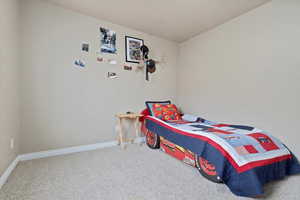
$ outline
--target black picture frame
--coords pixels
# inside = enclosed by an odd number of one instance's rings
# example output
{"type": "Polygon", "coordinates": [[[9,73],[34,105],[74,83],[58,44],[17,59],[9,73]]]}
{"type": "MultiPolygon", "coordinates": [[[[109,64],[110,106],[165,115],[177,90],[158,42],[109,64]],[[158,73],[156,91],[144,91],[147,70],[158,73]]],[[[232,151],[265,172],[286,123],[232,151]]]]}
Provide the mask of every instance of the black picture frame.
{"type": "Polygon", "coordinates": [[[137,38],[129,36],[125,36],[125,52],[126,62],[135,63],[140,63],[140,61],[142,58],[142,53],[140,49],[141,46],[144,45],[144,40],[137,38]],[[132,45],[130,45],[130,42],[131,40],[134,45],[134,41],[135,43],[139,43],[137,48],[132,45]],[[135,54],[137,55],[134,55],[135,54]]]}

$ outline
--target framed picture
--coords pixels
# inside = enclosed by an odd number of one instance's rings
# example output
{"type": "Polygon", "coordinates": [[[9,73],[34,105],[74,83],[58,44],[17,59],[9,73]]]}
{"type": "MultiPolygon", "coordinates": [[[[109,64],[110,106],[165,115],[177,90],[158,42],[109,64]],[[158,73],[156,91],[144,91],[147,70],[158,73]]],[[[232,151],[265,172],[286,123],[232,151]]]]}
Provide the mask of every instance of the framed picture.
{"type": "Polygon", "coordinates": [[[116,54],[117,49],[116,48],[116,32],[113,31],[102,27],[100,28],[101,38],[101,44],[100,49],[101,53],[105,53],[116,54]]]}
{"type": "Polygon", "coordinates": [[[140,48],[144,43],[145,42],[141,39],[136,38],[127,36],[125,38],[126,58],[126,62],[137,63],[139,63],[142,58],[142,53],[140,49],[140,48]]]}

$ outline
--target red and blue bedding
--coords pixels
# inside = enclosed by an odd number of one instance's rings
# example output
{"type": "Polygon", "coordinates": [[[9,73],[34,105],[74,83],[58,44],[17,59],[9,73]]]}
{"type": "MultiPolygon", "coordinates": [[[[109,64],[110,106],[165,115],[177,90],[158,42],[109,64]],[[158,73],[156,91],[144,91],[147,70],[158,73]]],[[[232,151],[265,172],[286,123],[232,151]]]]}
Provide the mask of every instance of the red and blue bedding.
{"type": "Polygon", "coordinates": [[[148,115],[145,119],[145,125],[147,129],[164,138],[204,158],[214,165],[218,175],[234,194],[241,196],[255,196],[263,194],[263,185],[269,181],[281,179],[287,175],[300,173],[300,165],[295,157],[284,144],[274,137],[254,127],[223,124],[205,121],[204,123],[200,122],[167,122],[148,115]]]}

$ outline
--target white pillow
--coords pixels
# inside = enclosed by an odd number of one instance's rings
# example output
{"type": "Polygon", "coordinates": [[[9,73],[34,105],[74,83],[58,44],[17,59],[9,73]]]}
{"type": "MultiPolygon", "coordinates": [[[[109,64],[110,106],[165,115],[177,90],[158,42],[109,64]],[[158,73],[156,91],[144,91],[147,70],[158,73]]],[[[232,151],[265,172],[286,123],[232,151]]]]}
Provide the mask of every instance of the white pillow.
{"type": "Polygon", "coordinates": [[[197,116],[192,115],[188,114],[184,114],[182,117],[183,120],[192,122],[196,122],[197,121],[199,117],[197,116]]]}

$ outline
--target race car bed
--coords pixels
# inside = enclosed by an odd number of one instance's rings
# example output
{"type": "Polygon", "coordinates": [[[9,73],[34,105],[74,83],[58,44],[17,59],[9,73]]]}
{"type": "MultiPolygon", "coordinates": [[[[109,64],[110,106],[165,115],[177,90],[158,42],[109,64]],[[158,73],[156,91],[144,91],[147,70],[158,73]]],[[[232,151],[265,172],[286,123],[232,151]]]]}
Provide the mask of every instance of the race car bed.
{"type": "Polygon", "coordinates": [[[154,148],[161,148],[168,153],[198,168],[201,173],[206,177],[215,182],[222,182],[228,186],[233,193],[239,196],[253,197],[263,194],[263,185],[268,182],[284,178],[285,176],[300,173],[300,166],[297,159],[286,146],[277,139],[261,130],[253,127],[217,123],[201,119],[192,122],[180,118],[174,121],[163,120],[155,116],[151,116],[151,112],[143,118],[142,132],[146,135],[146,140],[149,147],[154,148]]]}

